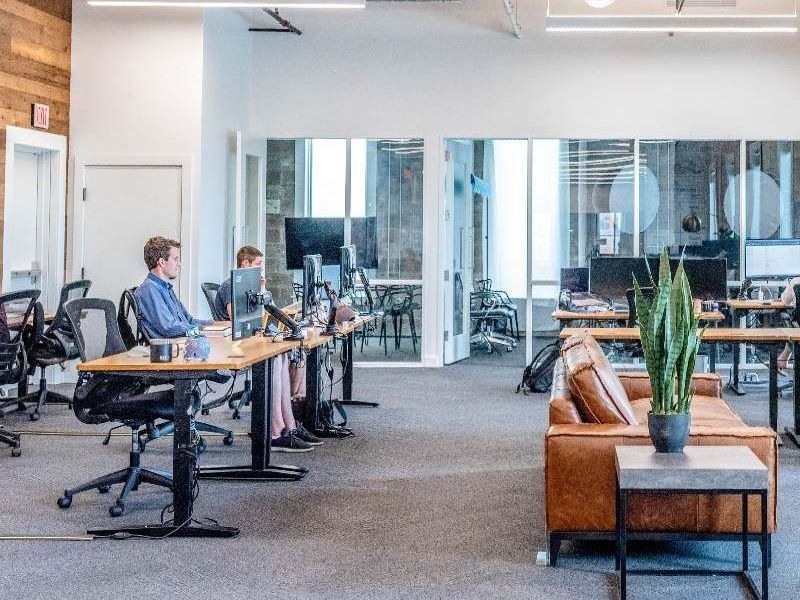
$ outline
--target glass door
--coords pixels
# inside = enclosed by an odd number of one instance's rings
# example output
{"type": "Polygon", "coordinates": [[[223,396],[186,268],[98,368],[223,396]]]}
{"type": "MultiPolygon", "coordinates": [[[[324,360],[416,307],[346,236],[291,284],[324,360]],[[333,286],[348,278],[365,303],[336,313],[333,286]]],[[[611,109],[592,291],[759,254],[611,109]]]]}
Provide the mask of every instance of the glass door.
{"type": "Polygon", "coordinates": [[[446,167],[445,190],[445,217],[448,255],[447,268],[444,273],[445,305],[445,322],[444,359],[446,365],[468,358],[470,353],[470,293],[472,288],[473,264],[473,196],[471,190],[470,178],[473,162],[473,143],[457,140],[448,140],[446,144],[445,159],[446,167]]]}

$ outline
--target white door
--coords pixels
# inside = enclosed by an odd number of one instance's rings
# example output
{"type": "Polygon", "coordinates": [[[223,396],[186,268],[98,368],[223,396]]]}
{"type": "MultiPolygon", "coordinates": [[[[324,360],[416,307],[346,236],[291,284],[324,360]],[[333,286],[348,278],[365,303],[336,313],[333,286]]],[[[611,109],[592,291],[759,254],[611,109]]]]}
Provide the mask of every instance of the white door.
{"type": "Polygon", "coordinates": [[[473,144],[467,141],[448,140],[446,144],[445,159],[446,170],[445,183],[445,210],[447,267],[444,274],[445,305],[445,327],[444,360],[446,365],[469,357],[471,329],[470,324],[470,295],[473,285],[473,197],[471,189],[470,177],[473,167],[473,144]]]}
{"type": "MultiPolygon", "coordinates": [[[[124,289],[139,285],[148,272],[143,259],[143,247],[148,238],[158,235],[181,241],[182,170],[181,166],[87,166],[84,171],[83,232],[81,266],[83,277],[92,281],[90,296],[109,299],[117,303],[124,289]]],[[[176,294],[179,294],[179,281],[175,280],[176,294]]]]}
{"type": "Polygon", "coordinates": [[[3,291],[13,291],[32,288],[41,290],[40,299],[46,310],[54,310],[57,303],[60,286],[63,282],[63,253],[51,252],[49,249],[59,247],[57,243],[59,227],[63,230],[64,222],[58,218],[61,213],[51,197],[51,151],[15,147],[13,163],[13,185],[9,186],[4,208],[3,271],[3,291]]]}

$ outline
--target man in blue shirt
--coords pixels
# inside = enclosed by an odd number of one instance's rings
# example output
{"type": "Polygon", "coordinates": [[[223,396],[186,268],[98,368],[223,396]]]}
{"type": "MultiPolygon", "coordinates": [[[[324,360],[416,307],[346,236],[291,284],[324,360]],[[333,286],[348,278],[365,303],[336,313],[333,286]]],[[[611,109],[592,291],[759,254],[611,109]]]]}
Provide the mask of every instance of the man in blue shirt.
{"type": "Polygon", "coordinates": [[[213,321],[198,319],[191,315],[176,296],[171,281],[177,278],[181,266],[180,243],[174,240],[158,236],[149,239],[144,246],[144,260],[150,272],[141,285],[136,288],[135,295],[142,325],[150,338],[168,338],[185,337],[190,331],[212,323],[213,321]]]}

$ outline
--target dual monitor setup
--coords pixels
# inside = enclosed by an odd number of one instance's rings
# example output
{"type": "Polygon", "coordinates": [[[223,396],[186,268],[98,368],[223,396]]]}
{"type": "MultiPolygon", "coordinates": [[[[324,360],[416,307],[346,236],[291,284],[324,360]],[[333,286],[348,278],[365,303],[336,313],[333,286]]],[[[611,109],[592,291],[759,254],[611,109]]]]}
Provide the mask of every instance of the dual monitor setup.
{"type": "Polygon", "coordinates": [[[263,329],[263,309],[267,312],[271,319],[285,327],[284,339],[303,339],[302,328],[315,325],[315,318],[322,303],[321,290],[325,291],[329,303],[328,320],[323,333],[332,334],[335,330],[335,317],[340,297],[352,297],[355,292],[355,273],[359,275],[366,297],[370,313],[374,307],[368,280],[362,267],[356,267],[356,248],[353,244],[339,247],[340,286],[338,297],[328,281],[323,281],[322,272],[323,256],[319,254],[307,255],[302,256],[302,288],[301,321],[296,321],[275,305],[271,292],[261,290],[261,270],[257,267],[233,269],[231,273],[232,339],[237,340],[251,336],[263,329]]]}
{"type": "MultiPolygon", "coordinates": [[[[650,274],[657,279],[659,267],[659,257],[637,258],[598,257],[591,259],[590,267],[568,268],[561,270],[561,289],[567,289],[573,292],[587,292],[613,300],[625,300],[627,290],[633,287],[633,276],[644,287],[649,286],[650,274]]],[[[710,301],[727,299],[727,260],[723,258],[700,259],[684,258],[684,268],[695,298],[710,301]]],[[[679,263],[679,259],[670,259],[670,266],[673,276],[679,263]]]]}

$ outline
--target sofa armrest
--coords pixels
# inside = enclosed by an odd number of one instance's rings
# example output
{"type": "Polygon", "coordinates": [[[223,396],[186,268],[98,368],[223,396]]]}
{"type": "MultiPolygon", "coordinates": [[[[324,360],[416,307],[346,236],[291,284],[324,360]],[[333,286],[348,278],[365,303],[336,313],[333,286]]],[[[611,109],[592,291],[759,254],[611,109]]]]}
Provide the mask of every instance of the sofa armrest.
{"type": "MultiPolygon", "coordinates": [[[[545,506],[548,531],[571,532],[612,532],[615,528],[615,445],[650,445],[647,426],[588,424],[551,425],[545,438],[545,506]]],[[[631,499],[629,515],[631,529],[642,531],[676,531],[706,533],[733,533],[741,528],[741,501],[738,497],[703,495],[676,495],[672,496],[636,496],[631,499]]],[[[768,527],[771,532],[776,529],[777,435],[769,428],[741,426],[717,427],[698,426],[691,429],[689,445],[741,445],[750,447],[769,470],[770,484],[768,496],[768,527]]],[[[750,502],[751,531],[760,529],[760,508],[757,502],[750,502]]]]}
{"type": "MultiPolygon", "coordinates": [[[[647,372],[619,372],[618,376],[627,394],[629,401],[633,401],[643,398],[648,398],[652,396],[649,376],[647,372]]],[[[692,386],[694,394],[704,396],[722,398],[722,379],[717,373],[697,373],[692,376],[692,386]]]]}

